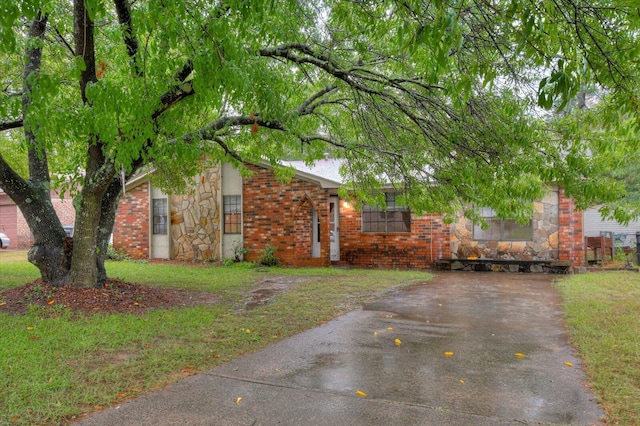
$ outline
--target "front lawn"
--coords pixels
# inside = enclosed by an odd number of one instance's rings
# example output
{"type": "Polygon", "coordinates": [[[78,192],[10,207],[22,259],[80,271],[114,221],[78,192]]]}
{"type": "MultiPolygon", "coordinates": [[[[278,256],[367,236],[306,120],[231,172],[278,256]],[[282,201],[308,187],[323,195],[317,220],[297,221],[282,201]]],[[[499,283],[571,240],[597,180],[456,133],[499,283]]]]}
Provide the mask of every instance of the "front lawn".
{"type": "Polygon", "coordinates": [[[640,274],[629,272],[604,272],[576,275],[559,281],[557,285],[564,297],[567,322],[570,332],[572,342],[584,360],[590,383],[608,414],[608,424],[635,425],[640,424],[640,274]]]}
{"type": "MultiPolygon", "coordinates": [[[[25,316],[0,313],[0,389],[0,424],[30,425],[39,424],[64,424],[84,413],[102,409],[211,368],[323,323],[368,301],[389,290],[428,280],[431,275],[417,271],[381,271],[365,270],[257,268],[247,264],[219,267],[208,264],[197,265],[153,264],[126,262],[107,262],[107,269],[110,276],[126,281],[157,286],[174,287],[215,293],[219,303],[211,306],[154,310],[141,314],[76,314],[61,308],[32,307],[25,316]],[[246,306],[251,290],[266,285],[278,288],[270,303],[250,309],[246,306]]],[[[27,262],[25,252],[0,252],[0,290],[12,288],[38,278],[37,270],[27,262]]]]}

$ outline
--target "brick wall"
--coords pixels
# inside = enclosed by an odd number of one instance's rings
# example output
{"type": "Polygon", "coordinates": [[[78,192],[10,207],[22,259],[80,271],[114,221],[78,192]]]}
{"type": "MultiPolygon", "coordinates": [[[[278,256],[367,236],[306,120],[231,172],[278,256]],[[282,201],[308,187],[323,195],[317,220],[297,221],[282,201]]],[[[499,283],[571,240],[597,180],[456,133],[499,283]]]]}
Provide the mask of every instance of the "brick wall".
{"type": "MultiPolygon", "coordinates": [[[[52,204],[60,221],[63,226],[74,226],[75,222],[75,209],[73,206],[73,201],[68,193],[63,197],[61,197],[56,193],[53,190],[50,195],[52,204]]],[[[20,209],[17,209],[17,237],[15,246],[12,241],[12,247],[17,248],[26,249],[31,248],[34,242],[34,238],[26,221],[20,209]]]]}
{"type": "Polygon", "coordinates": [[[149,237],[150,211],[149,202],[150,198],[149,191],[149,183],[144,183],[129,190],[121,198],[116,215],[113,232],[113,247],[118,251],[122,251],[129,255],[132,259],[145,259],[149,258],[149,237]]]}
{"type": "Polygon", "coordinates": [[[371,268],[397,269],[416,268],[423,269],[430,268],[437,259],[448,254],[450,233],[449,226],[444,224],[440,215],[411,216],[411,233],[378,233],[362,232],[362,223],[361,214],[348,203],[341,201],[340,206],[340,264],[371,268]]]}
{"type": "Polygon", "coordinates": [[[318,185],[299,179],[294,178],[290,183],[279,183],[271,170],[255,166],[248,166],[255,174],[243,180],[243,220],[244,226],[243,243],[248,252],[244,258],[248,261],[258,261],[268,245],[276,247],[275,255],[286,265],[299,266],[326,266],[330,265],[329,254],[329,192],[318,185]],[[312,241],[312,214],[314,207],[318,213],[321,237],[320,257],[312,257],[311,247],[312,241]]]}
{"type": "Polygon", "coordinates": [[[572,199],[566,196],[564,190],[560,187],[559,194],[559,206],[558,210],[559,218],[559,234],[558,241],[559,251],[558,260],[571,260],[573,266],[582,266],[584,262],[583,231],[583,215],[581,211],[575,211],[575,205],[572,199]]]}

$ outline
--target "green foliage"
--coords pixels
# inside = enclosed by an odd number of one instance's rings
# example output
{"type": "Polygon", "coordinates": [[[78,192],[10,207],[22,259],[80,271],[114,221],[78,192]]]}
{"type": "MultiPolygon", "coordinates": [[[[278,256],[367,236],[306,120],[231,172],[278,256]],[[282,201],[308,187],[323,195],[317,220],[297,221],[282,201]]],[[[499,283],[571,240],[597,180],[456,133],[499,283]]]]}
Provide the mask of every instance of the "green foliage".
{"type": "Polygon", "coordinates": [[[108,248],[107,254],[107,258],[108,260],[117,261],[123,261],[130,260],[130,256],[125,253],[121,251],[116,250],[113,246],[109,245],[108,248]]]}
{"type": "Polygon", "coordinates": [[[259,259],[259,264],[266,266],[281,266],[281,260],[275,255],[277,248],[271,245],[267,245],[264,250],[259,259]]]}
{"type": "MultiPolygon", "coordinates": [[[[131,23],[123,29],[111,2],[86,1],[88,13],[98,25],[94,35],[95,63],[87,63],[71,50],[87,34],[73,31],[74,7],[82,2],[21,0],[1,3],[0,58],[3,68],[0,97],[0,125],[25,118],[25,130],[33,131],[33,152],[46,153],[52,182],[75,191],[150,167],[156,168],[159,185],[169,192],[183,192],[189,179],[198,174],[201,160],[276,164],[281,160],[293,157],[309,162],[322,158],[324,152],[347,159],[345,193],[360,202],[379,198],[382,186],[392,185],[405,192],[403,203],[416,212],[441,212],[450,217],[463,205],[492,206],[500,217],[524,218],[531,210],[531,202],[552,182],[562,184],[582,207],[619,198],[623,188],[607,176],[637,146],[639,93],[640,20],[635,0],[579,0],[571,4],[552,1],[501,0],[469,3],[450,0],[427,2],[421,0],[365,2],[326,0],[319,3],[288,0],[206,2],[177,0],[129,2],[131,23]],[[596,86],[603,92],[596,121],[583,114],[569,114],[555,125],[539,109],[566,109],[582,88],[596,86]],[[25,80],[30,84],[24,87],[25,48],[42,47],[42,63],[25,80]],[[40,9],[48,17],[45,37],[28,37],[27,25],[40,9]],[[96,68],[96,76],[87,76],[86,92],[79,90],[84,71],[96,68]],[[31,102],[23,109],[22,94],[31,102]]],[[[17,164],[7,162],[15,147],[0,139],[0,169],[17,164]]],[[[0,184],[17,189],[21,185],[0,172],[0,184]]],[[[276,167],[285,181],[292,171],[276,167]]]]}

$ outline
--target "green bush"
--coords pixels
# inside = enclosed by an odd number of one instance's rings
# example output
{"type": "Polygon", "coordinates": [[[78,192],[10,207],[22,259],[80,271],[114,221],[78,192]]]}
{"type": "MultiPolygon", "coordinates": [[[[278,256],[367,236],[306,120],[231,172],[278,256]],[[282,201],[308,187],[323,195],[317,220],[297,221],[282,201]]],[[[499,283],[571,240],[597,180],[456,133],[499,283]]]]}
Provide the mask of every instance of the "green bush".
{"type": "Polygon", "coordinates": [[[130,256],[128,255],[123,251],[117,251],[114,247],[110,245],[108,248],[107,255],[107,259],[110,260],[117,261],[121,261],[130,260],[130,256]]]}
{"type": "Polygon", "coordinates": [[[281,266],[281,260],[275,256],[276,246],[268,245],[265,249],[263,253],[260,257],[259,262],[261,265],[268,266],[281,266]]]}

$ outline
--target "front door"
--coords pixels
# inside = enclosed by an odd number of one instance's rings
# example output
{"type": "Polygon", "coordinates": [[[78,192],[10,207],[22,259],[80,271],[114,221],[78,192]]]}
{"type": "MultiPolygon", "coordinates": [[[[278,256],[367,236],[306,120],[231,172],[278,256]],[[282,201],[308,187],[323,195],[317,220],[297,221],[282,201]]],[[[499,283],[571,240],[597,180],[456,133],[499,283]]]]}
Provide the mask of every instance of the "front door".
{"type": "Polygon", "coordinates": [[[330,212],[329,216],[330,230],[330,261],[340,261],[339,227],[339,197],[335,196],[330,196],[330,212]]]}

